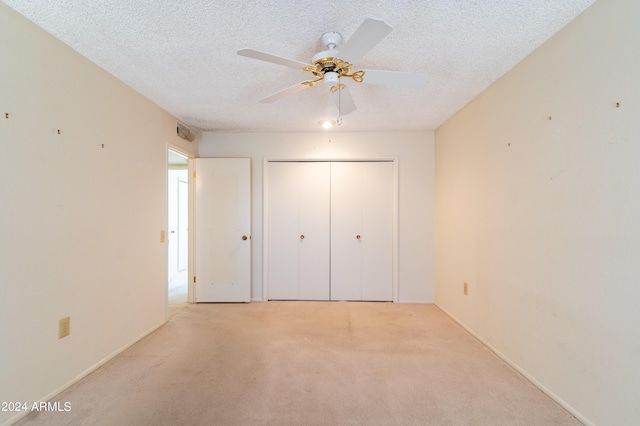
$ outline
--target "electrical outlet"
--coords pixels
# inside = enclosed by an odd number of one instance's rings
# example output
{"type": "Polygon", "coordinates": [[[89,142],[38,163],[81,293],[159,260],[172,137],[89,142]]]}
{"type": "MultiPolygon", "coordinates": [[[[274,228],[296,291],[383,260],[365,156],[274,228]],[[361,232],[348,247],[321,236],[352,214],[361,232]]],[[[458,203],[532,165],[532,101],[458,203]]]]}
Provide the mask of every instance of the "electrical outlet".
{"type": "Polygon", "coordinates": [[[69,335],[70,333],[70,317],[66,317],[59,320],[59,339],[63,338],[69,335]]]}
{"type": "Polygon", "coordinates": [[[464,295],[468,295],[468,283],[466,282],[464,282],[463,289],[464,295]]]}

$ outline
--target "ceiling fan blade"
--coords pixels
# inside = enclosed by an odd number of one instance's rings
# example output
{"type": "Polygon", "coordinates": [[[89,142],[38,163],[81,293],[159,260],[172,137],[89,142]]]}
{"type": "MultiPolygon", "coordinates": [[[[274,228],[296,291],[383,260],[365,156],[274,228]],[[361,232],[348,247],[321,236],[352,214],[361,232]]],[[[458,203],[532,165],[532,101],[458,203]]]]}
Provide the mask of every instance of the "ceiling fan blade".
{"type": "Polygon", "coordinates": [[[340,115],[345,115],[350,113],[356,110],[357,108],[349,91],[345,85],[342,89],[330,93],[338,109],[340,115]]]}
{"type": "Polygon", "coordinates": [[[428,80],[428,75],[421,73],[416,73],[376,70],[363,70],[364,72],[363,83],[394,86],[397,87],[419,89],[426,87],[428,80]]]}
{"type": "Polygon", "coordinates": [[[299,61],[285,58],[251,49],[242,49],[237,51],[238,55],[273,63],[290,67],[301,69],[303,69],[310,65],[306,63],[299,61]]]}
{"type": "Polygon", "coordinates": [[[356,63],[377,44],[392,31],[392,27],[382,20],[367,18],[360,26],[347,42],[339,49],[339,55],[341,59],[352,63],[356,63]]]}
{"type": "Polygon", "coordinates": [[[272,95],[260,100],[261,103],[272,103],[277,101],[285,97],[293,94],[303,90],[307,88],[312,87],[301,83],[291,86],[272,95]]]}

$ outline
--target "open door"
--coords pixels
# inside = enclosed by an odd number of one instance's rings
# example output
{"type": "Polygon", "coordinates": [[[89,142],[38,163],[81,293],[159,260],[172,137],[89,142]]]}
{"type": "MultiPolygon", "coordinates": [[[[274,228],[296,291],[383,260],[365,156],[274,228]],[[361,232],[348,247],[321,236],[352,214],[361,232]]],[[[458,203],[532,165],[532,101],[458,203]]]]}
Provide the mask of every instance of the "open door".
{"type": "Polygon", "coordinates": [[[195,160],[194,180],[195,184],[194,226],[195,252],[194,262],[195,302],[249,302],[251,295],[251,197],[250,185],[251,181],[251,166],[249,158],[200,158],[195,160]]]}

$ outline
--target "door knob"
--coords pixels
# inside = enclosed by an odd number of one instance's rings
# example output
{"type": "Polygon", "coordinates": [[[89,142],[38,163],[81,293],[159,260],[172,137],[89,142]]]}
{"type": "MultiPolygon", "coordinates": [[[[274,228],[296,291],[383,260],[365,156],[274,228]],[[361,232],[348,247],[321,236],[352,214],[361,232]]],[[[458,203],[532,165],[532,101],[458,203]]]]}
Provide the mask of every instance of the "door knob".
{"type": "Polygon", "coordinates": [[[248,239],[249,238],[245,235],[244,235],[241,237],[243,241],[248,239]]]}
{"type": "Polygon", "coordinates": [[[299,239],[300,238],[302,240],[306,237],[304,235],[300,235],[299,239]]]}
{"type": "Polygon", "coordinates": [[[361,235],[357,234],[359,235],[356,235],[356,239],[360,240],[361,239],[361,235]]]}

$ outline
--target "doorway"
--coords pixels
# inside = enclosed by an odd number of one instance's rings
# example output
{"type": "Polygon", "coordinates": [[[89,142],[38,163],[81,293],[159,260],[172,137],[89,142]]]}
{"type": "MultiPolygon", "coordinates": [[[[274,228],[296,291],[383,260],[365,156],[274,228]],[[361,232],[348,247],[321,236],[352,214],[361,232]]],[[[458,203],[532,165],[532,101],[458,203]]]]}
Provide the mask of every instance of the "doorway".
{"type": "Polygon", "coordinates": [[[169,149],[168,153],[167,194],[168,216],[168,231],[167,235],[168,247],[168,302],[170,306],[187,302],[188,292],[188,253],[189,249],[188,228],[189,207],[188,198],[189,189],[188,178],[188,158],[179,152],[169,149]]]}

